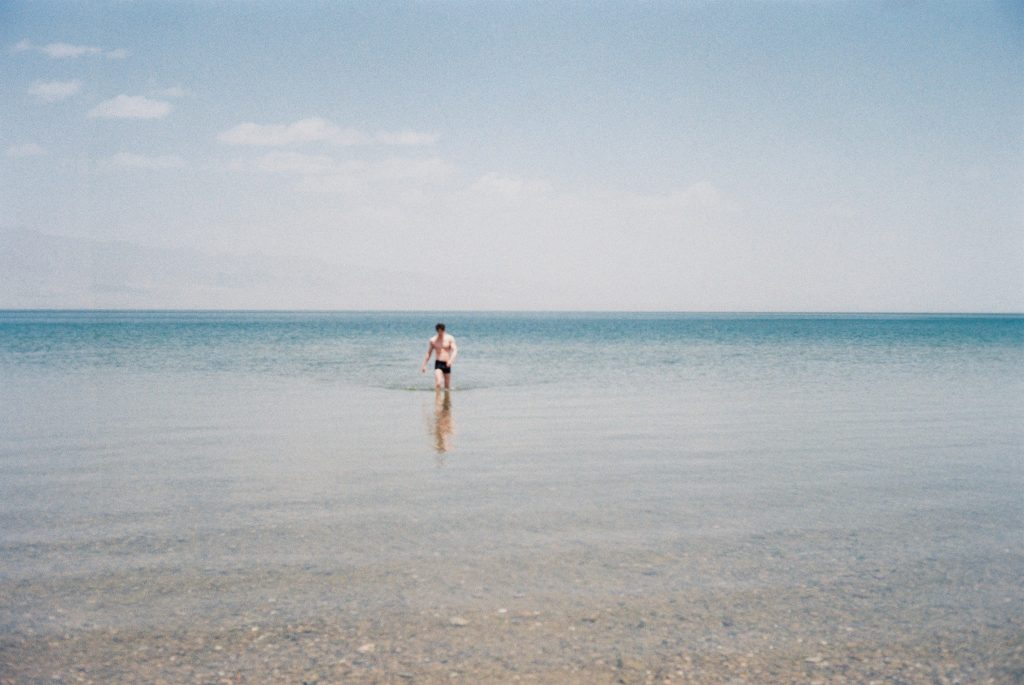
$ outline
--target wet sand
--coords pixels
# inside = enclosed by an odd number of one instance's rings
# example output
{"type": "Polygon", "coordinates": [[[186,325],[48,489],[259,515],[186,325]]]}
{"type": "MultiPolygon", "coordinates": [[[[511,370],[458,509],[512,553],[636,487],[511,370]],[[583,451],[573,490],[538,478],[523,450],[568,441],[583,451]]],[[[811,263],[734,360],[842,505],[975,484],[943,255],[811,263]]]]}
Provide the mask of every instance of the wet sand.
{"type": "Polygon", "coordinates": [[[0,602],[16,620],[0,636],[0,683],[836,683],[1016,683],[1024,679],[1024,629],[1020,614],[1019,557],[1008,553],[984,569],[933,559],[894,569],[860,556],[866,540],[817,532],[786,540],[758,537],[739,543],[697,539],[674,551],[576,547],[557,554],[528,555],[521,552],[452,559],[438,552],[398,563],[351,566],[277,565],[259,569],[156,569],[0,582],[0,602]],[[921,596],[944,597],[924,605],[921,596]]]}

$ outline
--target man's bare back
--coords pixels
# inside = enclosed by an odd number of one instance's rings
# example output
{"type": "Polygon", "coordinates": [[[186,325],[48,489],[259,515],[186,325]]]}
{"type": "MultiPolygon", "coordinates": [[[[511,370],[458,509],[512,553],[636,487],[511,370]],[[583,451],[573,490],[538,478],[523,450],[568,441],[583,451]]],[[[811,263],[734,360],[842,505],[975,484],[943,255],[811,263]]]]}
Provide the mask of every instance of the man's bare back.
{"type": "Polygon", "coordinates": [[[421,367],[421,373],[424,373],[431,356],[435,355],[435,389],[439,389],[443,386],[446,390],[450,388],[450,381],[451,367],[454,363],[458,353],[457,346],[454,337],[446,334],[444,324],[438,323],[435,328],[438,333],[428,341],[428,348],[426,356],[421,367]]]}

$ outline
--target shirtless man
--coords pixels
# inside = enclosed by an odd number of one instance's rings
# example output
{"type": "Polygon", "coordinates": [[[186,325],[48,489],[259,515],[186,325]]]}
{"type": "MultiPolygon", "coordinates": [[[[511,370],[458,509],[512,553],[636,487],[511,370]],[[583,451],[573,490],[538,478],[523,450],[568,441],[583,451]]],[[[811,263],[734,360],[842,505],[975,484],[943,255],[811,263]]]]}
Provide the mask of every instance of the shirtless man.
{"type": "Polygon", "coordinates": [[[421,373],[425,372],[427,364],[432,354],[436,354],[435,367],[435,389],[441,389],[442,381],[446,390],[450,388],[450,379],[451,367],[454,363],[458,352],[456,343],[453,337],[445,333],[445,327],[444,323],[438,323],[435,327],[437,334],[429,339],[428,346],[428,351],[421,367],[421,373]]]}

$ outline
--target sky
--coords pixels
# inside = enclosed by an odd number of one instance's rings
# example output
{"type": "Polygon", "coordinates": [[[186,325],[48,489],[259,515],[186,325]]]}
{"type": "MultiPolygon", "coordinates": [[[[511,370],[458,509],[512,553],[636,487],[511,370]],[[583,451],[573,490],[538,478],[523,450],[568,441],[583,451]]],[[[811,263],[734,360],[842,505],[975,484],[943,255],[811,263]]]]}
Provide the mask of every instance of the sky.
{"type": "Polygon", "coordinates": [[[221,2],[8,2],[0,6],[0,307],[994,312],[1024,312],[1024,5],[1017,2],[221,2]]]}

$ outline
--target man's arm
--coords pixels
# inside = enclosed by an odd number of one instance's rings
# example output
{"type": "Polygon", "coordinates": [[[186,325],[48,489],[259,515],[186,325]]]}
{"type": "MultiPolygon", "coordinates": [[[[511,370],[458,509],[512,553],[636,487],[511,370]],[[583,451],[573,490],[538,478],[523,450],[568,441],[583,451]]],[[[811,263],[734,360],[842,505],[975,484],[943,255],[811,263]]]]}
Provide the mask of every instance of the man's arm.
{"type": "Polygon", "coordinates": [[[433,352],[433,347],[432,342],[428,341],[428,348],[427,353],[421,366],[421,373],[424,373],[427,365],[433,352]]]}
{"type": "Polygon", "coordinates": [[[458,353],[457,345],[454,337],[452,337],[450,349],[451,353],[450,358],[448,362],[450,368],[454,363],[458,353]]]}

